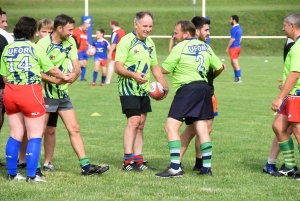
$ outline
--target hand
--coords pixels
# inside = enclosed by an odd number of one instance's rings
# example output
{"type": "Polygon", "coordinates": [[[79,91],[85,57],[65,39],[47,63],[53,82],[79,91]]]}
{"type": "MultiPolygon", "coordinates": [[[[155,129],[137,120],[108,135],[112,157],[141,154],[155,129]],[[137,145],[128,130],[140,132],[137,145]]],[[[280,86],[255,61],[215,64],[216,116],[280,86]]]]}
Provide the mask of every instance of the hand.
{"type": "Polygon", "coordinates": [[[272,103],[271,108],[274,112],[278,112],[280,109],[280,107],[282,103],[282,99],[281,99],[277,97],[272,103]]]}
{"type": "Polygon", "coordinates": [[[229,53],[229,49],[227,47],[225,51],[228,55],[229,53]]]}
{"type": "Polygon", "coordinates": [[[148,82],[148,80],[143,78],[145,77],[145,74],[144,73],[138,72],[136,74],[135,72],[133,78],[137,83],[141,84],[145,84],[144,83],[148,82]]]}
{"type": "Polygon", "coordinates": [[[222,71],[227,71],[227,68],[225,64],[223,63],[222,62],[222,67],[220,67],[224,70],[222,71]]]}
{"type": "Polygon", "coordinates": [[[67,81],[69,83],[73,83],[76,79],[76,74],[74,73],[68,73],[64,74],[68,77],[68,79],[64,81],[67,81]]]}
{"type": "Polygon", "coordinates": [[[278,81],[279,83],[277,87],[281,90],[282,88],[282,80],[280,78],[278,81]]]}
{"type": "Polygon", "coordinates": [[[163,89],[164,93],[162,97],[159,99],[162,100],[166,98],[169,91],[169,88],[168,87],[164,87],[163,89]]]}

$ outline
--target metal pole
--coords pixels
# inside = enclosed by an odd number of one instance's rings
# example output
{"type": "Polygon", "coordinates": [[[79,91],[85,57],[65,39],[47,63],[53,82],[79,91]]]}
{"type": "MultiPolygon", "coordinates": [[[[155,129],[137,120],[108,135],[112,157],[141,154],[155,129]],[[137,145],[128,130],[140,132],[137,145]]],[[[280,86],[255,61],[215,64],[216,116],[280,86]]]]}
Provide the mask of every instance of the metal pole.
{"type": "Polygon", "coordinates": [[[205,9],[206,5],[206,0],[202,0],[202,17],[206,17],[205,9]]]}
{"type": "Polygon", "coordinates": [[[194,12],[194,16],[196,16],[196,0],[193,0],[194,12]]]}
{"type": "Polygon", "coordinates": [[[88,0],[85,0],[85,16],[88,16],[88,0]]]}

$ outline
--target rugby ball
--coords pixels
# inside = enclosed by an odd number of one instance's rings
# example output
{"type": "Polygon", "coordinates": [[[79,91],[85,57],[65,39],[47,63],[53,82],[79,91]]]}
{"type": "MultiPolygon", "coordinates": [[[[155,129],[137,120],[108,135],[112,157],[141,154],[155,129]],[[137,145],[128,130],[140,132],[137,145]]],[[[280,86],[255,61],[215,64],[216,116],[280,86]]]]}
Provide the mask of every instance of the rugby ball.
{"type": "Polygon", "coordinates": [[[160,100],[164,94],[163,86],[158,82],[153,82],[150,84],[150,88],[149,95],[150,97],[156,100],[160,100]]]}
{"type": "Polygon", "coordinates": [[[93,56],[96,52],[96,48],[94,46],[90,46],[87,51],[87,53],[89,56],[93,56]]]}

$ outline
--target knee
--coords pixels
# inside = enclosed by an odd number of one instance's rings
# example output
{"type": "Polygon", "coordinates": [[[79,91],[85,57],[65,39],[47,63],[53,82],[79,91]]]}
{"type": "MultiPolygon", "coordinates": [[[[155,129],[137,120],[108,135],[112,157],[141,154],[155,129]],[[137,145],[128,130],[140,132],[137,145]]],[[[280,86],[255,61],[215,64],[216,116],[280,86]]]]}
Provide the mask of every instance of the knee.
{"type": "Polygon", "coordinates": [[[69,134],[71,135],[75,135],[80,133],[80,128],[78,123],[73,125],[72,125],[70,129],[69,130],[69,134]]]}
{"type": "Polygon", "coordinates": [[[45,131],[45,135],[55,135],[56,131],[56,127],[47,127],[45,131]]]}

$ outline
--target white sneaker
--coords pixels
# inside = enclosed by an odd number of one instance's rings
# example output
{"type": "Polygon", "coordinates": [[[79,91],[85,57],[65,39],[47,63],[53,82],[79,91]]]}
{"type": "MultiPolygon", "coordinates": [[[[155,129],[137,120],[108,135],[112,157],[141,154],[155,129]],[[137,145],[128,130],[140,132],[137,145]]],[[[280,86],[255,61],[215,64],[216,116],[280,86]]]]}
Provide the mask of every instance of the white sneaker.
{"type": "Polygon", "coordinates": [[[34,183],[42,182],[46,182],[46,180],[43,180],[40,176],[36,175],[34,178],[27,176],[26,181],[27,182],[36,182],[34,183]]]}
{"type": "Polygon", "coordinates": [[[18,174],[14,176],[9,175],[7,176],[7,180],[16,181],[25,180],[26,178],[22,175],[20,173],[16,173],[18,174]]]}
{"type": "Polygon", "coordinates": [[[107,80],[106,84],[110,84],[109,80],[108,82],[107,80]]]}

